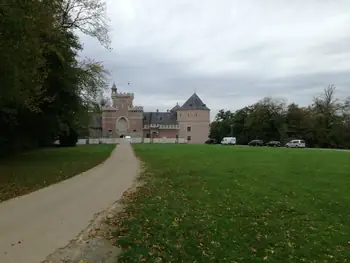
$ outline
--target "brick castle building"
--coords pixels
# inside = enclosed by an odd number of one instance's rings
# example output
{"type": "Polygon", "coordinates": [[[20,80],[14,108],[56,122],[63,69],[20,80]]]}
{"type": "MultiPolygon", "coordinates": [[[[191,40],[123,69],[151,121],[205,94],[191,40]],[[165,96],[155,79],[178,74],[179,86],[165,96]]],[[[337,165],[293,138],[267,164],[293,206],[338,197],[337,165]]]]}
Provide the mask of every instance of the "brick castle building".
{"type": "Polygon", "coordinates": [[[134,93],[119,93],[114,83],[111,90],[112,105],[103,109],[102,114],[98,116],[94,116],[93,124],[90,130],[90,137],[123,137],[128,135],[132,137],[145,138],[184,138],[189,143],[203,143],[207,140],[209,132],[210,116],[210,110],[195,93],[181,106],[177,104],[171,109],[164,112],[157,111],[153,112],[145,112],[142,106],[133,106],[134,93]]]}

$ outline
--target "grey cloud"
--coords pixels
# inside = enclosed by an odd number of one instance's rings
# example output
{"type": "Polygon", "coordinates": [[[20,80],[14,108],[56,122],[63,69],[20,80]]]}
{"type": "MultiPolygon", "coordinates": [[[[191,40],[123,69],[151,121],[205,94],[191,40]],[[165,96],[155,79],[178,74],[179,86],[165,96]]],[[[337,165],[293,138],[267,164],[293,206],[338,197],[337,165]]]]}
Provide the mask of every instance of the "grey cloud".
{"type": "Polygon", "coordinates": [[[350,38],[349,36],[342,39],[337,39],[313,48],[309,51],[313,52],[318,53],[316,52],[322,53],[325,55],[333,55],[350,54],[350,38]]]}
{"type": "Polygon", "coordinates": [[[151,111],[156,108],[165,109],[178,101],[183,103],[195,90],[212,110],[212,117],[218,109],[237,109],[253,103],[266,96],[283,97],[300,104],[306,105],[329,84],[336,84],[339,96],[349,96],[350,90],[350,32],[347,28],[350,23],[350,2],[345,0],[331,1],[291,1],[269,0],[266,6],[259,0],[248,2],[225,0],[211,1],[207,0],[189,1],[181,0],[170,2],[158,0],[147,1],[135,0],[110,1],[110,9],[113,31],[114,51],[109,52],[100,47],[96,41],[86,37],[82,38],[85,48],[82,54],[104,62],[106,68],[111,71],[111,77],[122,91],[134,92],[137,103],[149,107],[151,111]],[[126,85],[130,80],[131,86],[126,85]]]}

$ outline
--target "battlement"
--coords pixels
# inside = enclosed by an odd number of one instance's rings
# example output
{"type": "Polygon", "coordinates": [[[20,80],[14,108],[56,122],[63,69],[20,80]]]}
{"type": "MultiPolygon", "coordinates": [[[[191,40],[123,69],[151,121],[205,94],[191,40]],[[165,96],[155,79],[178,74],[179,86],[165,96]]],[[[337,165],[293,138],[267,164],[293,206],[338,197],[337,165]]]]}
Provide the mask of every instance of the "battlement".
{"type": "Polygon", "coordinates": [[[134,107],[130,107],[129,106],[128,111],[137,112],[143,112],[143,106],[132,106],[134,107]]]}
{"type": "Polygon", "coordinates": [[[102,111],[116,111],[119,109],[116,107],[109,106],[105,107],[102,107],[102,111]]]}
{"type": "Polygon", "coordinates": [[[163,124],[151,124],[149,125],[144,125],[143,129],[151,129],[155,128],[158,129],[173,130],[175,129],[176,130],[180,129],[180,126],[175,124],[167,124],[169,125],[163,124]]]}
{"type": "Polygon", "coordinates": [[[112,97],[117,98],[130,98],[128,97],[134,98],[134,93],[112,93],[112,97]]]}

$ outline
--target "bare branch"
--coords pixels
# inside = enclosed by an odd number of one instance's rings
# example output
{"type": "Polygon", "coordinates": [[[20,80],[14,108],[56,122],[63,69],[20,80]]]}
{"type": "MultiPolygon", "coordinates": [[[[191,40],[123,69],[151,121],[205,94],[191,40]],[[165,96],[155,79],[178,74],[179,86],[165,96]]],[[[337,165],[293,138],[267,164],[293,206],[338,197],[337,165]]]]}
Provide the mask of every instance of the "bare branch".
{"type": "Polygon", "coordinates": [[[59,8],[60,12],[58,19],[60,26],[66,29],[78,30],[87,35],[97,38],[100,43],[106,48],[110,48],[111,41],[108,34],[109,32],[108,24],[109,20],[107,19],[106,10],[106,3],[101,0],[62,0],[63,2],[59,8]]]}

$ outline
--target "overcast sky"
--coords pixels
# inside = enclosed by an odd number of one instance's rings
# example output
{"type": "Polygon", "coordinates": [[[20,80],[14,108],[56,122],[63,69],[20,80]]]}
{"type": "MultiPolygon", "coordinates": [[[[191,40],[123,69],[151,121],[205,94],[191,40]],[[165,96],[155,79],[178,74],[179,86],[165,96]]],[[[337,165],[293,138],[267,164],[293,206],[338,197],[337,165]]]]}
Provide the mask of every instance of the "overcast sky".
{"type": "Polygon", "coordinates": [[[307,104],[329,84],[336,84],[340,98],[350,95],[350,0],[214,0],[108,0],[108,14],[111,21],[111,34],[113,51],[107,51],[96,41],[87,37],[82,38],[84,45],[84,55],[104,62],[105,67],[111,72],[111,85],[114,79],[120,92],[135,92],[134,105],[143,105],[147,111],[158,109],[165,110],[172,107],[177,102],[182,103],[195,91],[209,107],[213,118],[220,108],[235,110],[253,103],[266,96],[283,97],[302,105],[307,104]]]}

